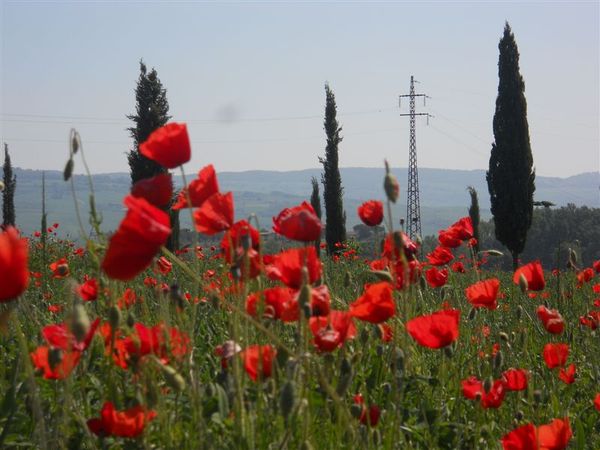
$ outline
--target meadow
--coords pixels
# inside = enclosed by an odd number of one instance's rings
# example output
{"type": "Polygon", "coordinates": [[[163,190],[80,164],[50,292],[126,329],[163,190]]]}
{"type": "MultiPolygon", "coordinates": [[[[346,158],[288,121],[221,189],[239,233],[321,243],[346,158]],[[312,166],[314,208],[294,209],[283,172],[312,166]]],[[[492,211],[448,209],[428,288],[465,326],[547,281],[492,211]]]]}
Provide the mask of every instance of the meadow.
{"type": "MultiPolygon", "coordinates": [[[[497,256],[498,249],[474,249],[474,231],[470,217],[458,218],[439,233],[439,247],[425,256],[388,213],[399,194],[397,181],[382,169],[381,200],[366,199],[357,212],[365,225],[385,224],[381,248],[375,258],[367,258],[353,242],[340,244],[334,257],[315,244],[324,228],[309,204],[291,205],[273,219],[273,231],[290,242],[279,253],[264,254],[254,218],[235,220],[235,198],[218,190],[218,174],[209,164],[184,189],[174,205],[190,216],[199,233],[220,237],[220,245],[202,249],[198,244],[170,251],[165,246],[171,228],[164,206],[171,197],[169,174],[135,187],[124,200],[127,211],[117,231],[107,236],[91,201],[90,222],[97,233],[82,246],[55,236],[61,224],[43,224],[39,231],[25,238],[10,228],[0,235],[1,356],[0,373],[0,448],[84,449],[317,448],[571,449],[600,449],[600,351],[600,261],[582,261],[574,251],[560,267],[542,267],[537,261],[523,261],[516,273],[487,270],[488,261],[497,256]]],[[[170,136],[139,150],[168,169],[177,169],[190,158],[181,129],[170,129],[170,136]]],[[[79,149],[74,143],[70,157],[75,158],[79,149]]]]}

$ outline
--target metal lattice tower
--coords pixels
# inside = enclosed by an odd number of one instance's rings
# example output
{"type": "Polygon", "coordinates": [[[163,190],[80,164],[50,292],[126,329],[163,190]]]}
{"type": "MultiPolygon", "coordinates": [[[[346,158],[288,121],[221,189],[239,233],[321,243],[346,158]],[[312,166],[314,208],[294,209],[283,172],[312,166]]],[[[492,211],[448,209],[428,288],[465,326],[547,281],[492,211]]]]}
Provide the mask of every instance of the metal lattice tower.
{"type": "Polygon", "coordinates": [[[416,140],[416,116],[427,116],[428,121],[431,114],[425,113],[415,113],[415,97],[423,97],[424,103],[425,104],[426,94],[415,94],[414,85],[416,81],[411,75],[410,94],[404,95],[399,95],[400,99],[407,96],[409,99],[410,112],[407,114],[400,114],[400,116],[408,116],[410,120],[409,156],[408,173],[407,203],[406,226],[406,231],[410,238],[414,240],[417,236],[421,237],[421,222],[418,175],[416,140]]]}

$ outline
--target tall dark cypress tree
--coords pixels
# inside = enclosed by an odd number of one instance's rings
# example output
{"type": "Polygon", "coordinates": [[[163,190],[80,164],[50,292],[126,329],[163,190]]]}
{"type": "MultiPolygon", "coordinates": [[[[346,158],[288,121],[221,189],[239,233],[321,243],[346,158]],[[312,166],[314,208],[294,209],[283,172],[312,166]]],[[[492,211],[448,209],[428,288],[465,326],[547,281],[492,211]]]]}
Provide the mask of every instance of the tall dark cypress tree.
{"type": "Polygon", "coordinates": [[[324,186],[324,197],[326,220],[326,234],[325,232],[328,254],[334,254],[336,250],[335,243],[346,241],[346,232],[345,225],[346,217],[343,207],[343,191],[338,163],[338,146],[342,139],[340,135],[341,129],[336,118],[337,110],[334,94],[327,83],[325,86],[326,96],[324,127],[327,137],[327,141],[324,158],[319,158],[320,163],[323,165],[324,169],[322,176],[322,182],[324,186]]]}
{"type": "Polygon", "coordinates": [[[135,123],[134,127],[127,128],[134,141],[134,147],[128,154],[128,160],[131,172],[132,184],[142,179],[152,177],[168,170],[139,154],[139,144],[144,142],[154,130],[166,124],[172,116],[168,116],[169,108],[165,89],[157,76],[155,68],[148,73],[145,63],[140,60],[140,73],[135,91],[136,97],[136,114],[126,116],[135,123]]]}
{"type": "Polygon", "coordinates": [[[533,159],[531,151],[527,118],[527,107],[524,93],[525,85],[519,70],[519,53],[514,36],[508,23],[506,23],[503,36],[499,43],[499,84],[493,126],[495,141],[492,146],[488,172],[486,176],[491,203],[491,210],[494,220],[496,238],[510,250],[513,262],[513,269],[517,268],[519,254],[523,251],[528,231],[531,225],[533,210],[533,196],[535,189],[535,172],[533,168],[533,159]]]}
{"type": "Polygon", "coordinates": [[[7,143],[4,144],[5,159],[3,167],[3,181],[4,185],[3,196],[3,222],[2,227],[5,228],[8,226],[15,226],[16,219],[14,201],[14,195],[16,187],[16,177],[13,173],[10,156],[9,156],[7,143]]]}
{"type": "MultiPolygon", "coordinates": [[[[312,177],[311,181],[312,187],[312,191],[310,199],[310,203],[319,219],[321,219],[322,215],[321,202],[320,198],[319,185],[318,181],[316,177],[312,177]]],[[[315,248],[318,256],[320,253],[321,235],[315,242],[315,248]]]]}

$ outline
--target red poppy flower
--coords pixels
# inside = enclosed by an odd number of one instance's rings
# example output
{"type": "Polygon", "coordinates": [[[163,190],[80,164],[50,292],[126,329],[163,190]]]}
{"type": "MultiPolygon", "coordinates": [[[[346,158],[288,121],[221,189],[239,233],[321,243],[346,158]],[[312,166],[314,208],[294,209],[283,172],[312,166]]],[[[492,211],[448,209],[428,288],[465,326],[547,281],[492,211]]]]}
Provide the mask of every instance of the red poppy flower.
{"type": "Polygon", "coordinates": [[[444,286],[448,280],[448,270],[446,269],[439,270],[435,267],[432,267],[425,272],[425,277],[428,283],[432,288],[436,288],[444,286]]]}
{"type": "Polygon", "coordinates": [[[139,151],[142,155],[166,168],[171,169],[175,168],[189,161],[191,156],[191,148],[186,124],[171,123],[157,129],[151,133],[147,140],[139,145],[139,151]]]}
{"type": "Polygon", "coordinates": [[[153,205],[162,208],[168,205],[171,200],[173,187],[172,179],[170,174],[160,174],[150,178],[142,179],[133,184],[131,191],[131,195],[135,197],[139,197],[143,198],[153,205]]]}
{"type": "Polygon", "coordinates": [[[538,446],[536,433],[536,427],[530,423],[513,430],[509,433],[503,436],[501,440],[504,450],[540,450],[538,446]]]}
{"type": "Polygon", "coordinates": [[[138,405],[123,411],[117,411],[111,402],[105,402],[100,413],[100,418],[94,418],[87,421],[88,428],[95,434],[99,436],[115,436],[133,438],[142,434],[147,423],[151,421],[156,417],[157,413],[152,410],[146,410],[140,405],[138,405]]]}
{"type": "Polygon", "coordinates": [[[98,294],[98,284],[96,279],[92,278],[86,279],[83,283],[76,288],[76,293],[85,301],[96,301],[98,294]]]}
{"type": "Polygon", "coordinates": [[[503,380],[495,380],[492,386],[488,392],[483,391],[481,399],[481,406],[487,409],[490,408],[499,408],[504,400],[505,394],[505,386],[503,380]]]}
{"type": "Polygon", "coordinates": [[[540,261],[535,261],[520,267],[515,272],[513,278],[513,282],[518,285],[522,274],[527,281],[528,289],[534,291],[540,291],[545,289],[545,282],[543,270],[540,261]]]}
{"type": "Polygon", "coordinates": [[[370,425],[371,428],[377,426],[379,419],[381,414],[380,409],[377,405],[370,405],[369,408],[363,407],[359,420],[364,425],[370,425]]]}
{"type": "Polygon", "coordinates": [[[335,310],[330,312],[329,316],[325,317],[311,317],[309,321],[309,326],[314,338],[314,344],[317,349],[322,352],[331,352],[343,345],[346,340],[354,338],[356,334],[356,328],[353,322],[352,317],[348,312],[335,310]]]}
{"type": "Polygon", "coordinates": [[[551,310],[542,305],[537,308],[537,314],[538,318],[542,321],[544,327],[549,333],[556,334],[561,334],[564,330],[564,321],[562,317],[558,311],[553,309],[551,310]]]}
{"type": "Polygon", "coordinates": [[[599,393],[595,396],[594,401],[594,406],[596,409],[596,410],[600,411],[600,393],[599,393]]]}
{"type": "Polygon", "coordinates": [[[393,296],[393,286],[387,282],[382,282],[365,285],[365,293],[354,302],[350,304],[350,314],[355,317],[361,320],[376,324],[384,322],[395,314],[395,304],[393,296]]]}
{"type": "Polygon", "coordinates": [[[174,205],[172,207],[173,210],[179,210],[190,206],[188,204],[187,193],[188,191],[192,207],[199,207],[210,197],[219,191],[219,187],[217,177],[213,165],[208,165],[201,169],[198,174],[197,178],[190,182],[187,188],[180,190],[174,205]]]}
{"type": "Polygon", "coordinates": [[[262,292],[250,294],[246,300],[246,310],[249,315],[257,316],[257,306],[259,302],[264,302],[263,311],[263,316],[273,319],[279,319],[285,322],[290,322],[297,321],[300,315],[298,302],[294,298],[292,289],[280,286],[266,289],[262,292]]]}
{"type": "Polygon", "coordinates": [[[62,351],[59,362],[53,365],[50,362],[49,357],[50,347],[46,346],[40,346],[33,352],[30,355],[33,365],[42,372],[45,379],[63,379],[69,376],[80,360],[81,352],[75,350],[66,352],[62,351]]]}
{"type": "Polygon", "coordinates": [[[502,380],[507,390],[514,391],[518,391],[525,390],[528,385],[528,374],[526,370],[522,369],[509,369],[504,371],[502,375],[502,380]]]}
{"type": "Polygon", "coordinates": [[[458,327],[460,315],[460,311],[455,309],[446,309],[429,314],[417,317],[410,320],[406,323],[406,328],[411,337],[417,341],[417,343],[428,348],[437,349],[447,346],[456,340],[459,335],[459,329],[458,327]]]}
{"type": "Polygon", "coordinates": [[[466,379],[461,381],[462,392],[464,397],[468,399],[472,400],[476,399],[478,395],[482,395],[483,391],[483,384],[481,380],[474,376],[470,376],[470,377],[466,379]]]}
{"type": "Polygon", "coordinates": [[[587,268],[577,273],[576,277],[577,277],[578,282],[578,286],[580,286],[590,281],[594,276],[594,272],[592,268],[587,268]]]}
{"type": "Polygon", "coordinates": [[[196,230],[201,233],[211,235],[224,231],[230,228],[234,221],[234,213],[233,196],[231,192],[223,194],[217,192],[208,198],[193,214],[196,230]]]}
{"type": "Polygon", "coordinates": [[[454,257],[451,251],[447,247],[438,246],[430,253],[426,255],[428,260],[431,265],[436,266],[444,265],[450,262],[454,257]]]}
{"type": "Polygon", "coordinates": [[[550,424],[538,426],[537,431],[538,441],[540,450],[562,450],[566,448],[572,436],[572,432],[568,418],[562,419],[554,419],[550,424]]]}
{"type": "Polygon", "coordinates": [[[272,373],[272,364],[277,353],[276,349],[269,345],[253,345],[248,347],[239,353],[244,362],[244,367],[249,377],[254,381],[256,381],[260,378],[261,380],[270,377],[272,373]]]}
{"type": "MultiPolygon", "coordinates": [[[[324,284],[319,286],[311,288],[311,304],[310,302],[312,316],[328,316],[330,313],[330,294],[327,285],[324,284]]],[[[297,300],[300,293],[301,292],[297,291],[296,300],[297,300]]]]}
{"type": "Polygon", "coordinates": [[[157,270],[163,275],[166,275],[170,273],[172,269],[172,263],[167,259],[163,256],[162,256],[157,259],[156,266],[157,270]]]}
{"type": "Polygon", "coordinates": [[[52,278],[59,279],[65,278],[70,275],[69,266],[66,258],[61,258],[56,261],[50,264],[49,267],[53,273],[52,278]]]}
{"type": "Polygon", "coordinates": [[[376,226],[382,223],[383,219],[383,203],[380,201],[374,200],[370,200],[363,203],[359,206],[357,211],[360,219],[365,225],[370,226],[376,226]]]}
{"type": "Polygon", "coordinates": [[[497,300],[500,283],[497,278],[490,279],[478,282],[468,287],[465,291],[468,301],[475,307],[484,307],[493,310],[497,308],[497,300]]]}
{"type": "Polygon", "coordinates": [[[260,240],[260,235],[258,230],[252,226],[245,220],[241,220],[234,223],[228,231],[224,235],[221,241],[221,248],[227,262],[231,264],[234,260],[237,252],[232,251],[232,245],[234,249],[242,249],[242,254],[243,252],[242,239],[249,239],[251,248],[257,251],[259,250],[260,240]]]}
{"type": "Polygon", "coordinates": [[[310,247],[290,249],[272,256],[270,262],[266,268],[266,273],[269,278],[273,280],[278,280],[282,282],[287,286],[298,290],[302,285],[302,268],[306,265],[309,276],[309,283],[312,284],[321,278],[322,266],[320,261],[317,257],[315,247],[310,247]]]}
{"type": "Polygon", "coordinates": [[[448,248],[457,248],[462,244],[462,240],[455,235],[451,230],[440,230],[438,233],[438,240],[441,246],[448,248]]]}
{"type": "Polygon", "coordinates": [[[449,227],[448,230],[455,236],[463,241],[468,240],[473,238],[473,228],[471,216],[467,216],[460,219],[449,227]]]}
{"type": "Polygon", "coordinates": [[[574,383],[575,379],[576,372],[576,368],[575,364],[570,364],[566,369],[562,367],[560,368],[559,375],[558,375],[561,380],[562,381],[566,384],[570,384],[574,383]]]}
{"type": "Polygon", "coordinates": [[[418,250],[418,245],[410,239],[410,237],[404,232],[396,231],[398,232],[390,233],[385,237],[382,254],[382,257],[394,261],[398,261],[400,258],[400,249],[403,249],[405,257],[409,261],[413,260],[418,250]]]}
{"type": "Polygon", "coordinates": [[[24,292],[28,284],[30,274],[28,268],[28,247],[27,240],[20,238],[17,230],[13,227],[8,227],[5,231],[0,234],[0,303],[8,302],[15,299],[24,292]]]}
{"type": "Polygon", "coordinates": [[[543,353],[543,357],[548,368],[552,369],[556,367],[560,367],[565,366],[568,356],[569,352],[569,348],[568,344],[560,343],[557,344],[549,343],[544,346],[543,353]]]}
{"type": "Polygon", "coordinates": [[[381,338],[382,342],[387,343],[391,342],[393,339],[393,331],[392,327],[387,324],[383,323],[384,324],[379,324],[378,327],[379,332],[378,333],[381,338]]]}
{"type": "Polygon", "coordinates": [[[463,263],[459,261],[456,261],[458,262],[453,263],[451,267],[452,271],[456,273],[465,273],[466,271],[463,263]]]}
{"type": "Polygon", "coordinates": [[[169,217],[167,213],[151,205],[145,199],[128,196],[123,200],[128,209],[128,211],[115,234],[110,239],[109,246],[102,263],[102,268],[109,277],[121,280],[128,280],[133,278],[151,264],[152,260],[161,246],[165,244],[171,232],[169,217]]]}
{"type": "Polygon", "coordinates": [[[581,325],[586,326],[593,330],[597,329],[600,325],[600,311],[595,310],[589,312],[584,316],[580,316],[579,321],[581,325]]]}
{"type": "Polygon", "coordinates": [[[42,330],[42,335],[48,344],[53,347],[58,348],[64,351],[69,352],[74,350],[81,352],[85,351],[89,346],[93,338],[100,323],[100,319],[98,317],[91,325],[85,337],[79,342],[69,329],[68,325],[64,323],[60,324],[47,325],[42,330]]]}
{"type": "Polygon", "coordinates": [[[281,211],[278,216],[273,218],[273,231],[289,239],[305,242],[315,241],[320,238],[322,227],[321,221],[317,216],[312,206],[305,201],[301,205],[291,208],[287,208],[281,211]]]}
{"type": "Polygon", "coordinates": [[[600,273],[600,260],[596,260],[598,261],[594,261],[592,265],[593,269],[597,272],[595,273],[600,273]]]}

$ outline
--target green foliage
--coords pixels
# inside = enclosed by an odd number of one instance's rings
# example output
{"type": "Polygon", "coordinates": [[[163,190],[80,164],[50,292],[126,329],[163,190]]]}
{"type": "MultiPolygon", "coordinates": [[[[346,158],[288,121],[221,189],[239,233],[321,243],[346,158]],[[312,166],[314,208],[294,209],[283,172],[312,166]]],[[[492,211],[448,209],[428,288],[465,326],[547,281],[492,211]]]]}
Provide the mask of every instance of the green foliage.
{"type": "Polygon", "coordinates": [[[523,251],[531,223],[533,210],[533,196],[535,189],[535,176],[529,138],[526,100],[524,94],[525,85],[519,70],[519,52],[510,26],[506,23],[503,36],[499,43],[499,85],[493,124],[495,141],[492,145],[489,167],[486,178],[490,195],[491,211],[494,218],[496,238],[510,250],[513,258],[513,266],[516,267],[518,255],[523,251]]]}
{"type": "Polygon", "coordinates": [[[134,126],[127,129],[134,141],[134,147],[128,154],[128,160],[130,168],[132,184],[142,179],[151,177],[167,171],[158,164],[148,159],[139,153],[139,144],[144,142],[154,130],[166,124],[171,117],[168,115],[169,107],[164,88],[158,77],[155,68],[148,73],[145,64],[140,60],[140,73],[135,91],[136,97],[136,114],[126,116],[134,122],[134,126]]]}
{"type": "Polygon", "coordinates": [[[4,147],[5,155],[5,159],[3,167],[3,177],[4,189],[2,193],[3,201],[3,227],[11,226],[15,226],[16,220],[14,199],[16,187],[16,177],[13,173],[10,156],[8,150],[8,146],[6,143],[4,147]]]}
{"type": "Polygon", "coordinates": [[[327,141],[324,158],[319,157],[319,162],[323,165],[324,171],[322,175],[322,182],[324,186],[324,198],[326,218],[326,232],[325,234],[328,253],[333,255],[336,251],[335,244],[346,242],[346,216],[343,207],[343,191],[339,169],[338,146],[343,138],[339,135],[342,129],[339,125],[336,117],[337,113],[337,109],[334,94],[327,83],[325,86],[326,96],[326,101],[324,127],[327,137],[327,141]]]}

